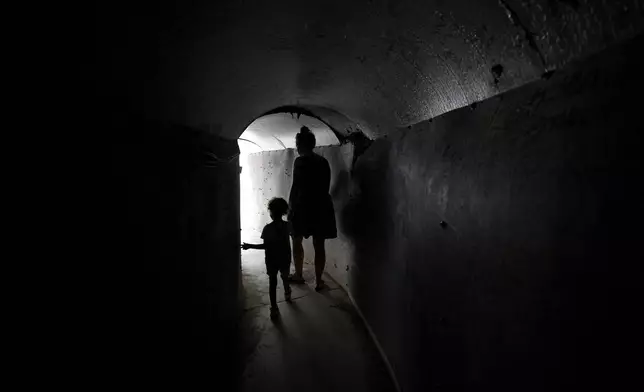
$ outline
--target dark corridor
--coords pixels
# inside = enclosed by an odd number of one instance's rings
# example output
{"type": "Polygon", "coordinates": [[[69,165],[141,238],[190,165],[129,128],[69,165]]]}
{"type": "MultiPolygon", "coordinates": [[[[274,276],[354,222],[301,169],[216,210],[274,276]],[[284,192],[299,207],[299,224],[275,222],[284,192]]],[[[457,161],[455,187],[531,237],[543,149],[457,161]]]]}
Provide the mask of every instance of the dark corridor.
{"type": "MultiPolygon", "coordinates": [[[[272,385],[247,384],[254,390],[326,388],[330,390],[391,390],[390,382],[404,392],[481,390],[524,391],[638,388],[641,347],[639,280],[643,212],[641,107],[644,4],[640,1],[443,1],[267,2],[259,1],[111,4],[95,9],[95,100],[85,103],[111,150],[100,228],[105,260],[110,276],[102,333],[92,336],[101,343],[100,369],[106,369],[105,383],[151,388],[230,391],[242,389],[258,341],[283,351],[300,347],[283,345],[273,323],[248,328],[248,300],[240,254],[239,136],[253,120],[279,107],[298,108],[326,122],[342,144],[317,149],[330,162],[338,238],[327,242],[327,273],[335,285],[329,296],[304,296],[301,311],[316,312],[312,300],[331,312],[319,337],[330,357],[340,352],[338,362],[319,363],[323,357],[303,349],[301,363],[293,363],[292,351],[271,362],[273,372],[285,375],[272,385]],[[359,382],[337,364],[359,362],[357,352],[363,353],[359,382]],[[298,377],[288,378],[288,367],[299,370],[298,377]],[[305,373],[305,363],[321,372],[305,373]]],[[[263,154],[257,161],[288,169],[288,151],[263,154]]],[[[283,327],[306,334],[294,325],[313,319],[289,314],[283,327]]],[[[270,191],[285,193],[286,180],[270,191]]],[[[258,309],[250,312],[267,323],[258,309]]]]}

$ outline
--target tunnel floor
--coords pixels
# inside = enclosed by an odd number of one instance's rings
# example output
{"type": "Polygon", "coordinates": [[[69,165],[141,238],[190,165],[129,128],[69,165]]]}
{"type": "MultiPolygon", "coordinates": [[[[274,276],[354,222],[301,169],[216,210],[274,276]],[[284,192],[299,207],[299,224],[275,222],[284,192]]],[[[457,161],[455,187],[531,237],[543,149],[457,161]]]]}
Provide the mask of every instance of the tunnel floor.
{"type": "Polygon", "coordinates": [[[319,293],[314,290],[314,274],[312,265],[305,262],[304,275],[307,282],[302,285],[293,285],[293,303],[285,303],[281,281],[278,285],[278,305],[282,316],[272,321],[269,316],[268,279],[266,274],[262,251],[244,251],[242,255],[243,282],[245,294],[245,309],[242,321],[242,348],[244,360],[240,391],[353,391],[378,391],[387,392],[396,391],[385,365],[358,314],[344,291],[327,276],[325,280],[329,288],[319,293]]]}

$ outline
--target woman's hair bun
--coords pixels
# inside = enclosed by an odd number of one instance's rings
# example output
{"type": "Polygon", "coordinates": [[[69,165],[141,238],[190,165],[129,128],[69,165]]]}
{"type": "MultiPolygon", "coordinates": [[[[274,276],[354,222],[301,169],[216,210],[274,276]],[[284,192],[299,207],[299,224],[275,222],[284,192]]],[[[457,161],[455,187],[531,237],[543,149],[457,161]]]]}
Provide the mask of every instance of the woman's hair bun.
{"type": "Polygon", "coordinates": [[[302,126],[299,133],[296,136],[296,146],[311,150],[315,147],[316,143],[316,139],[314,134],[307,126],[302,126]]]}

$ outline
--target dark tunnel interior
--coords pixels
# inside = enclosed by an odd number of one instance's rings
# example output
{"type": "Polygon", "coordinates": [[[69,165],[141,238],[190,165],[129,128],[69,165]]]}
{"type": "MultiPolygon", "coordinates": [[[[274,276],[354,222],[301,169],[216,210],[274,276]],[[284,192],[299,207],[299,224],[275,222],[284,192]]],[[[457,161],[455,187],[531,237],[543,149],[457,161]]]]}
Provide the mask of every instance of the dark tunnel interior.
{"type": "MultiPolygon", "coordinates": [[[[327,272],[357,310],[363,327],[385,362],[396,389],[403,392],[483,390],[512,391],[572,390],[597,387],[615,390],[640,385],[641,330],[638,274],[642,253],[642,118],[644,2],[640,1],[467,0],[246,1],[95,3],[92,76],[95,99],[87,104],[99,133],[110,147],[110,175],[104,183],[103,261],[112,270],[103,327],[111,331],[102,344],[121,359],[110,363],[104,383],[150,388],[243,390],[243,372],[252,350],[244,345],[244,287],[241,270],[239,136],[257,117],[282,111],[318,118],[334,132],[340,143],[315,150],[329,161],[338,237],[327,241],[327,272]]],[[[286,149],[254,154],[254,176],[272,186],[271,192],[287,195],[291,177],[271,173],[292,170],[294,151],[286,149]]],[[[346,382],[345,391],[376,390],[346,382]]]]}

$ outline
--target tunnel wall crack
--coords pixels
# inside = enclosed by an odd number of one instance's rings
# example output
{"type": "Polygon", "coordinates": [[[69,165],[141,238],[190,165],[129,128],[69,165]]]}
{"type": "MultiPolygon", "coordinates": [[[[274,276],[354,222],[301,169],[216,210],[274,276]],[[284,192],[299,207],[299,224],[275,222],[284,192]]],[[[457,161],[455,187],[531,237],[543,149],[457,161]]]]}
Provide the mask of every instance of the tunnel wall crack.
{"type": "Polygon", "coordinates": [[[511,23],[515,26],[521,29],[524,33],[524,37],[527,42],[529,46],[537,55],[540,60],[544,72],[549,71],[548,65],[546,59],[544,55],[537,44],[535,38],[534,38],[536,34],[532,32],[528,28],[521,20],[517,14],[505,0],[498,0],[498,3],[503,9],[511,23]]]}

